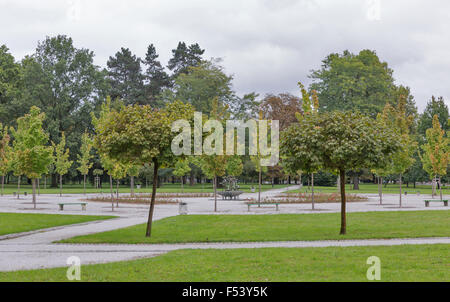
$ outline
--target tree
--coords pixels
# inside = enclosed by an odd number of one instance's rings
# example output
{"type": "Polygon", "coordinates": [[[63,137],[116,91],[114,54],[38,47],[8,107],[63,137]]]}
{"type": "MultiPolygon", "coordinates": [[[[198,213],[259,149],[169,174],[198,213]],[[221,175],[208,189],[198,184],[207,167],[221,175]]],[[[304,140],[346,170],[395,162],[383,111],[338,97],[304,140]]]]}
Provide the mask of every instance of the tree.
{"type": "Polygon", "coordinates": [[[130,177],[130,192],[131,196],[134,196],[134,180],[139,174],[141,167],[142,166],[136,165],[129,165],[128,170],[127,168],[127,173],[130,177]]]}
{"type": "Polygon", "coordinates": [[[128,48],[121,48],[121,50],[116,53],[114,57],[110,57],[107,62],[109,82],[111,86],[110,96],[114,99],[118,98],[124,100],[125,104],[146,104],[144,90],[144,76],[141,69],[141,59],[132,54],[128,48]]]}
{"type": "Polygon", "coordinates": [[[184,192],[183,183],[184,185],[184,176],[191,171],[191,169],[189,165],[189,161],[188,161],[185,159],[181,159],[176,162],[174,170],[172,172],[174,175],[180,177],[181,185],[182,192],[184,192]]]}
{"type": "MultiPolygon", "coordinates": [[[[22,114],[28,110],[31,103],[45,110],[47,118],[44,123],[44,130],[49,133],[49,140],[59,144],[61,132],[65,132],[67,147],[71,150],[79,150],[82,135],[86,129],[92,129],[89,112],[93,111],[100,101],[105,98],[108,87],[105,72],[93,63],[94,53],[87,49],[75,47],[71,38],[64,35],[60,35],[53,37],[48,37],[43,41],[38,43],[35,53],[22,61],[24,87],[19,105],[22,114]]],[[[52,187],[57,185],[56,174],[52,179],[52,187]]],[[[70,160],[76,160],[76,152],[70,155],[70,160]]]]}
{"type": "Polygon", "coordinates": [[[315,81],[310,88],[316,90],[320,99],[321,110],[331,111],[336,110],[346,111],[350,110],[353,111],[357,110],[376,118],[377,113],[381,112],[387,101],[391,99],[395,89],[394,80],[392,76],[393,71],[388,66],[387,62],[381,62],[377,55],[374,51],[366,50],[360,51],[357,55],[353,54],[346,50],[341,54],[334,53],[329,55],[323,60],[321,69],[313,71],[310,77],[315,81]]]}
{"type": "Polygon", "coordinates": [[[176,49],[172,49],[172,57],[169,61],[167,66],[173,73],[171,78],[177,78],[180,74],[185,73],[189,73],[189,67],[194,67],[199,65],[202,60],[202,56],[205,50],[200,48],[200,47],[197,43],[186,46],[185,42],[179,42],[176,49]]]}
{"type": "Polygon", "coordinates": [[[33,198],[32,199],[35,210],[36,208],[36,179],[40,178],[42,174],[48,173],[47,172],[48,167],[52,160],[53,147],[45,145],[48,143],[49,135],[43,131],[43,122],[45,118],[45,114],[40,112],[38,107],[32,106],[29,113],[17,120],[17,129],[11,128],[11,132],[15,140],[13,142],[16,164],[19,168],[20,173],[33,180],[32,181],[33,198]]]}
{"type": "Polygon", "coordinates": [[[1,196],[3,196],[4,182],[5,177],[11,169],[12,153],[11,146],[9,145],[10,141],[10,137],[8,133],[8,127],[6,126],[3,128],[3,126],[0,122],[0,129],[4,130],[0,133],[1,137],[0,142],[0,173],[2,178],[1,187],[1,196]]]}
{"type": "Polygon", "coordinates": [[[167,105],[164,109],[158,109],[145,105],[141,106],[135,105],[123,106],[119,111],[115,110],[111,110],[105,105],[98,118],[93,115],[93,123],[95,127],[96,133],[94,140],[95,146],[100,154],[107,154],[111,159],[119,161],[126,164],[137,164],[142,165],[146,163],[153,163],[153,183],[152,194],[147,225],[146,236],[151,237],[151,229],[157,186],[158,171],[161,165],[168,164],[172,164],[175,160],[175,156],[171,149],[171,143],[176,134],[171,131],[172,122],[181,119],[192,120],[194,111],[191,106],[179,102],[175,102],[167,105]]]}
{"type": "Polygon", "coordinates": [[[60,143],[56,145],[56,144],[52,142],[53,146],[55,150],[55,172],[59,175],[60,195],[61,197],[62,195],[62,181],[63,175],[67,174],[69,170],[73,163],[73,161],[69,160],[69,148],[65,149],[66,145],[66,140],[64,132],[62,132],[60,143]]]}
{"type": "Polygon", "coordinates": [[[263,113],[262,117],[267,119],[278,120],[279,122],[279,128],[281,132],[293,123],[297,122],[296,113],[302,113],[301,103],[302,104],[301,100],[297,97],[291,94],[287,93],[282,93],[278,95],[268,94],[261,102],[260,109],[263,113]]]}
{"type": "Polygon", "coordinates": [[[82,136],[81,141],[81,145],[80,154],[77,154],[78,161],[76,162],[80,165],[77,169],[83,176],[83,182],[84,194],[86,194],[86,177],[93,165],[93,161],[92,163],[91,160],[93,156],[91,152],[93,146],[93,142],[88,133],[86,131],[82,136]]]}
{"type": "Polygon", "coordinates": [[[187,68],[188,73],[183,73],[176,77],[173,87],[174,91],[167,91],[165,97],[171,101],[180,100],[186,103],[189,103],[198,111],[208,114],[213,110],[213,100],[217,99],[220,104],[227,105],[232,111],[236,104],[238,99],[235,93],[232,89],[232,83],[233,77],[226,75],[222,67],[216,63],[218,61],[210,60],[187,68]]]}
{"type": "Polygon", "coordinates": [[[399,174],[399,206],[402,207],[402,175],[414,162],[414,158],[413,156],[417,148],[417,142],[415,142],[410,134],[410,127],[414,120],[414,116],[410,115],[407,115],[406,108],[406,100],[405,96],[401,95],[395,108],[389,104],[386,105],[382,113],[379,117],[380,122],[384,124],[385,126],[394,130],[397,134],[397,141],[401,144],[401,148],[397,152],[393,153],[392,160],[392,165],[388,168],[391,174],[399,174]]]}
{"type": "Polygon", "coordinates": [[[326,170],[339,173],[340,177],[341,205],[341,227],[340,234],[346,234],[346,210],[345,177],[346,171],[361,168],[375,168],[389,165],[390,155],[399,150],[400,146],[394,132],[377,121],[359,113],[334,111],[316,114],[306,114],[299,121],[282,132],[281,143],[281,153],[283,157],[294,161],[293,165],[302,170],[313,170],[318,163],[326,170]]]}
{"type": "Polygon", "coordinates": [[[423,168],[429,173],[430,177],[435,179],[439,175],[440,198],[442,202],[442,185],[440,180],[441,176],[446,174],[450,158],[450,154],[449,145],[450,141],[448,137],[445,137],[445,132],[442,128],[439,122],[439,118],[437,114],[433,118],[433,127],[427,130],[426,133],[427,143],[421,147],[423,148],[424,154],[422,158],[423,168]]]}
{"type": "Polygon", "coordinates": [[[433,118],[437,114],[440,125],[442,125],[442,129],[445,131],[450,131],[450,125],[448,124],[449,114],[449,109],[444,100],[442,96],[436,99],[433,95],[428,103],[424,111],[420,116],[418,124],[418,131],[420,142],[424,143],[426,139],[426,131],[431,128],[433,128],[433,118]]]}
{"type": "Polygon", "coordinates": [[[0,120],[4,122],[5,124],[10,125],[15,121],[15,118],[19,116],[16,108],[15,103],[22,88],[23,88],[22,71],[20,64],[16,62],[14,58],[10,53],[6,45],[0,45],[0,120]]]}
{"type": "Polygon", "coordinates": [[[143,61],[143,62],[146,67],[145,75],[145,79],[146,103],[155,106],[159,106],[158,100],[163,89],[171,87],[173,83],[158,59],[159,56],[156,52],[156,50],[153,44],[150,44],[147,49],[147,52],[143,61]]]}

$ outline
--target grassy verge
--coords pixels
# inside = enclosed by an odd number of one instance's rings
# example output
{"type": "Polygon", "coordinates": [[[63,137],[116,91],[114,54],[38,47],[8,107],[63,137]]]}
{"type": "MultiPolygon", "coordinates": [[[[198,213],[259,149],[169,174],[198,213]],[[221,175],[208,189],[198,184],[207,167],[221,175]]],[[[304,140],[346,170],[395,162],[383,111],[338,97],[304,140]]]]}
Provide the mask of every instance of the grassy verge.
{"type": "MultiPolygon", "coordinates": [[[[185,184],[183,191],[180,184],[176,184],[166,183],[156,190],[160,193],[181,193],[182,191],[186,193],[209,193],[213,192],[213,188],[211,184],[196,184],[192,186],[185,184]]],[[[63,194],[79,194],[83,193],[83,185],[69,185],[64,185],[62,190],[63,194]]],[[[86,192],[89,193],[110,193],[109,183],[103,183],[103,189],[97,189],[87,184],[86,192]]],[[[59,188],[49,188],[48,186],[45,190],[41,184],[40,193],[43,194],[59,194],[59,188]]],[[[17,192],[17,185],[9,184],[10,185],[5,185],[4,194],[11,195],[15,192],[17,192]]],[[[257,184],[241,184],[239,189],[247,193],[251,192],[251,187],[254,186],[257,190],[258,186],[257,184]]],[[[152,188],[150,183],[147,189],[144,184],[140,189],[135,189],[135,193],[151,193],[152,188]]],[[[266,191],[272,189],[288,187],[286,185],[274,185],[274,188],[269,184],[264,184],[262,187],[262,191],[266,191]]],[[[23,185],[22,183],[20,191],[21,196],[25,192],[30,195],[32,191],[31,185],[23,185]]],[[[120,193],[130,193],[130,187],[126,185],[122,185],[118,188],[120,193]]],[[[116,190],[116,184],[114,183],[113,190],[116,190]]]]}
{"type": "Polygon", "coordinates": [[[0,235],[24,232],[53,227],[93,221],[113,218],[113,216],[99,216],[77,215],[42,214],[14,213],[0,213],[0,235]]]}
{"type": "MultiPolygon", "coordinates": [[[[204,281],[240,282],[258,281],[262,282],[273,281],[367,281],[366,273],[370,265],[365,264],[369,256],[378,256],[381,261],[381,281],[446,281],[450,280],[449,253],[450,244],[435,245],[352,247],[299,248],[279,248],[220,250],[183,250],[175,251],[153,258],[103,264],[81,266],[81,281],[128,281],[185,282],[204,281]]],[[[67,268],[57,268],[26,271],[8,272],[0,272],[0,281],[67,281],[66,276],[67,268]]]]}
{"type": "Polygon", "coordinates": [[[151,238],[145,237],[145,224],[138,225],[111,231],[89,235],[76,237],[62,241],[66,243],[169,243],[192,242],[211,242],[232,241],[236,242],[257,241],[329,240],[338,239],[400,238],[417,237],[450,236],[450,220],[448,211],[397,211],[395,212],[380,212],[348,213],[347,230],[348,234],[344,236],[339,235],[340,213],[302,214],[254,215],[185,215],[166,218],[154,222],[151,238]]]}

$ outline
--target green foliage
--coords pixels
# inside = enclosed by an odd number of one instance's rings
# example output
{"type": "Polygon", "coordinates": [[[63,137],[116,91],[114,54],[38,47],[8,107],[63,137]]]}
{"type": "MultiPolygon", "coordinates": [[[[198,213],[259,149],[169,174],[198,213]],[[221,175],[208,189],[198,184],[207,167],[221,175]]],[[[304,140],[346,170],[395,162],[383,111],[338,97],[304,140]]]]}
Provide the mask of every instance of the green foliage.
{"type": "Polygon", "coordinates": [[[172,77],[174,78],[178,77],[181,73],[189,73],[189,67],[194,67],[199,65],[202,61],[202,56],[205,50],[200,48],[200,46],[196,43],[188,46],[183,42],[179,42],[176,49],[172,49],[172,57],[169,61],[167,66],[173,73],[172,77]]]}
{"type": "Polygon", "coordinates": [[[311,89],[317,90],[320,101],[321,109],[328,111],[339,110],[344,111],[353,110],[357,110],[375,117],[377,113],[381,112],[387,101],[392,98],[395,87],[392,75],[393,71],[388,66],[387,62],[381,62],[374,51],[366,50],[362,50],[356,55],[346,51],[341,54],[334,53],[329,55],[323,60],[323,64],[321,69],[312,72],[311,77],[315,82],[311,85],[311,89]]]}
{"type": "Polygon", "coordinates": [[[17,129],[11,128],[11,132],[14,138],[13,145],[14,159],[12,165],[16,175],[25,175],[31,179],[39,178],[48,171],[48,167],[51,163],[53,159],[53,148],[45,145],[48,143],[49,135],[45,133],[42,127],[45,118],[45,114],[40,112],[38,107],[32,106],[29,113],[17,120],[17,129]]]}
{"type": "Polygon", "coordinates": [[[66,144],[66,140],[64,132],[62,132],[60,143],[56,145],[56,144],[52,142],[53,146],[55,150],[55,172],[60,175],[66,175],[69,170],[69,169],[73,163],[74,162],[69,160],[69,148],[65,149],[66,144]]]}
{"type": "Polygon", "coordinates": [[[216,98],[218,99],[219,103],[233,107],[236,105],[237,97],[232,89],[232,76],[227,76],[224,72],[222,67],[213,61],[206,61],[208,62],[203,62],[197,66],[188,67],[188,73],[182,73],[175,79],[174,88],[174,92],[167,91],[168,95],[166,96],[170,101],[181,100],[186,103],[190,104],[198,111],[208,114],[213,110],[212,100],[216,98]]]}
{"type": "Polygon", "coordinates": [[[437,175],[441,176],[446,174],[450,158],[450,148],[449,150],[450,139],[447,137],[445,137],[445,131],[441,127],[437,113],[433,118],[433,127],[426,131],[426,135],[427,143],[422,146],[424,153],[422,158],[423,166],[424,170],[429,174],[431,179],[437,175]]]}
{"type": "Polygon", "coordinates": [[[181,159],[176,162],[173,172],[172,170],[172,172],[175,176],[182,177],[184,176],[191,171],[191,169],[189,165],[189,161],[185,159],[181,159]]]}
{"type": "Polygon", "coordinates": [[[320,167],[332,171],[352,170],[363,168],[383,167],[389,163],[390,155],[399,150],[400,146],[394,132],[378,122],[359,113],[334,111],[317,114],[303,115],[298,124],[294,124],[282,133],[280,145],[281,152],[283,156],[292,160],[292,165],[295,170],[312,171],[316,170],[320,167]]]}
{"type": "Polygon", "coordinates": [[[11,125],[18,114],[14,104],[18,97],[23,86],[22,77],[22,70],[20,64],[16,62],[13,56],[9,53],[9,49],[4,45],[0,45],[0,120],[9,125],[11,125]]]}
{"type": "Polygon", "coordinates": [[[86,131],[82,136],[81,141],[81,145],[80,154],[77,154],[78,161],[77,162],[80,166],[76,169],[83,175],[87,175],[89,171],[89,169],[93,167],[93,162],[90,162],[93,157],[92,153],[91,152],[93,145],[93,141],[90,137],[90,136],[86,131]]]}
{"type": "Polygon", "coordinates": [[[233,155],[235,156],[230,156],[227,158],[226,169],[226,173],[227,175],[237,177],[241,175],[243,171],[243,166],[241,158],[237,155],[233,155]]]}
{"type": "Polygon", "coordinates": [[[12,152],[10,144],[10,137],[8,133],[8,127],[6,126],[3,128],[2,124],[0,122],[0,130],[3,129],[3,130],[0,134],[1,135],[0,144],[0,175],[4,176],[11,170],[12,158],[12,152]]]}
{"type": "Polygon", "coordinates": [[[426,138],[426,131],[433,127],[433,118],[437,114],[439,122],[441,126],[444,131],[450,131],[450,124],[448,123],[449,117],[449,109],[444,100],[442,96],[436,99],[433,95],[431,99],[428,103],[424,111],[420,116],[418,127],[418,132],[420,140],[424,142],[426,138]]]}

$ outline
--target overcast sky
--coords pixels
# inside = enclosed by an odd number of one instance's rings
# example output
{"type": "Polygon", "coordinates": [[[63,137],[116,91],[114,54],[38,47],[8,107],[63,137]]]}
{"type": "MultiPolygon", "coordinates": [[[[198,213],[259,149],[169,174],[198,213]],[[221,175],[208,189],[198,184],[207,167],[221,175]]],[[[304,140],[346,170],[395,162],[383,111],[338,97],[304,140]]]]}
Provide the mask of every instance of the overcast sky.
{"type": "Polygon", "coordinates": [[[330,53],[341,52],[346,49],[356,53],[363,49],[375,50],[381,59],[392,67],[397,84],[409,85],[421,112],[432,95],[444,96],[448,105],[450,97],[450,1],[444,0],[378,0],[173,0],[124,1],[110,0],[105,1],[87,0],[58,0],[50,1],[0,0],[0,44],[6,44],[16,59],[21,59],[24,55],[33,53],[38,41],[49,35],[65,34],[72,37],[76,46],[90,49],[96,54],[95,63],[104,67],[109,56],[113,55],[122,47],[127,47],[142,58],[149,43],[154,43],[162,61],[165,65],[178,41],[197,43],[206,50],[206,57],[222,58],[227,73],[234,75],[234,88],[240,95],[254,91],[261,94],[287,92],[299,95],[296,84],[299,80],[309,85],[310,70],[320,68],[321,60],[330,53]]]}

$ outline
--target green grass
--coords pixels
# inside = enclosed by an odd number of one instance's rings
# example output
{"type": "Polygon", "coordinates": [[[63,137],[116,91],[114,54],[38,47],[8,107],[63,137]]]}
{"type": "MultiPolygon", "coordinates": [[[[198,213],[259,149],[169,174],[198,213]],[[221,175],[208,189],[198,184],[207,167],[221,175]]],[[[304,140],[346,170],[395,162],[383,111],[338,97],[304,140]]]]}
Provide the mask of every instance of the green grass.
{"type": "Polygon", "coordinates": [[[215,242],[280,241],[351,239],[426,237],[450,236],[450,226],[449,211],[397,211],[393,212],[381,212],[347,213],[347,235],[343,236],[339,235],[340,219],[340,213],[302,214],[254,215],[184,215],[167,218],[153,222],[152,238],[145,237],[145,224],[138,225],[111,231],[72,238],[62,241],[68,243],[169,243],[192,242],[215,242]]]}
{"type": "MultiPolygon", "coordinates": [[[[190,282],[201,281],[206,282],[219,281],[223,282],[276,281],[368,281],[366,276],[369,266],[366,262],[368,257],[373,256],[379,257],[381,261],[381,281],[440,281],[445,282],[450,279],[450,255],[449,251],[450,245],[445,244],[437,245],[413,245],[391,246],[306,248],[283,248],[208,250],[180,250],[156,257],[136,260],[103,264],[81,266],[81,281],[138,281],[171,282],[190,282]]],[[[47,269],[10,272],[0,272],[0,281],[67,281],[66,276],[67,268],[47,269]]]]}
{"type": "MultiPolygon", "coordinates": [[[[378,184],[359,184],[360,190],[353,190],[353,185],[347,183],[346,188],[346,193],[369,193],[378,194],[378,184]]],[[[402,186],[402,193],[404,194],[406,190],[410,194],[416,195],[416,191],[420,191],[420,195],[431,195],[432,192],[431,185],[416,185],[416,189],[412,187],[414,186],[410,184],[408,188],[404,183],[402,186]]],[[[399,184],[388,184],[386,188],[383,184],[383,194],[399,194],[399,184]]],[[[316,191],[320,191],[324,193],[332,193],[338,191],[336,186],[330,187],[319,186],[315,186],[314,189],[316,191]]],[[[443,187],[443,195],[450,195],[450,187],[443,187]]],[[[305,184],[302,189],[302,193],[308,188],[305,184]]],[[[299,191],[297,190],[290,190],[291,193],[299,191]]],[[[437,190],[437,194],[439,195],[439,190],[437,190]]]]}
{"type": "Polygon", "coordinates": [[[0,235],[31,231],[41,229],[53,227],[73,224],[106,219],[115,218],[112,216],[100,216],[78,215],[41,214],[14,213],[0,213],[0,235]]]}
{"type": "MultiPolygon", "coordinates": [[[[185,184],[183,192],[188,193],[204,193],[213,192],[213,188],[211,184],[196,184],[192,186],[185,184]]],[[[166,183],[156,190],[157,192],[164,193],[176,193],[182,192],[181,188],[181,184],[166,183]]],[[[63,185],[62,194],[79,194],[83,193],[83,185],[75,184],[63,185]]],[[[87,193],[110,193],[109,183],[103,183],[103,189],[95,189],[92,185],[87,185],[86,190],[87,193]]],[[[59,194],[59,188],[51,188],[47,186],[46,190],[41,182],[40,187],[40,194],[59,194]]],[[[5,195],[11,195],[15,192],[17,192],[17,185],[13,184],[5,185],[4,192],[5,195]]],[[[25,192],[30,195],[32,191],[31,185],[23,185],[22,183],[20,191],[21,196],[25,192]]],[[[140,189],[135,189],[135,192],[140,193],[151,193],[152,188],[150,183],[147,189],[144,184],[140,189]]],[[[289,185],[274,185],[274,188],[269,184],[264,184],[262,187],[262,191],[271,190],[269,189],[286,187],[289,185]]],[[[118,187],[120,193],[130,193],[130,187],[127,185],[122,185],[118,187]]],[[[251,184],[241,184],[240,189],[245,192],[251,192],[251,184]]],[[[256,189],[258,188],[258,184],[252,184],[256,189]]],[[[113,190],[116,190],[116,185],[114,181],[113,190]]],[[[223,189],[218,189],[219,191],[223,189]]]]}

